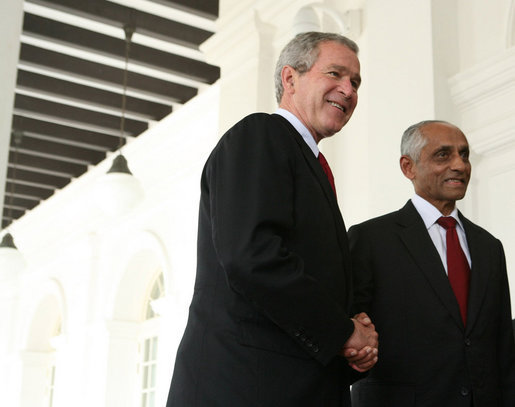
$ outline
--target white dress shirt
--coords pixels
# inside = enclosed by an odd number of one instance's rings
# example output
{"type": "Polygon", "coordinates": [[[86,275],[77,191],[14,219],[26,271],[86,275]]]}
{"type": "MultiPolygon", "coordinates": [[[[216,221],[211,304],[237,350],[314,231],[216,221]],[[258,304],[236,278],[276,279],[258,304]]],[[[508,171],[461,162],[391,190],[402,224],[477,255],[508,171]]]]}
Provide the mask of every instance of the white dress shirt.
{"type": "Polygon", "coordinates": [[[280,108],[279,107],[275,113],[285,118],[301,135],[304,140],[313,152],[318,159],[319,150],[314,138],[304,124],[293,114],[287,110],[280,108]]]}
{"type": "MultiPolygon", "coordinates": [[[[447,273],[446,239],[446,229],[436,223],[439,218],[443,216],[439,210],[427,201],[416,194],[411,200],[416,209],[422,218],[430,236],[440,256],[445,269],[447,273]]],[[[471,266],[471,261],[470,254],[463,225],[459,218],[456,206],[449,216],[451,216],[457,220],[456,230],[459,238],[460,244],[470,266],[471,266]]]]}

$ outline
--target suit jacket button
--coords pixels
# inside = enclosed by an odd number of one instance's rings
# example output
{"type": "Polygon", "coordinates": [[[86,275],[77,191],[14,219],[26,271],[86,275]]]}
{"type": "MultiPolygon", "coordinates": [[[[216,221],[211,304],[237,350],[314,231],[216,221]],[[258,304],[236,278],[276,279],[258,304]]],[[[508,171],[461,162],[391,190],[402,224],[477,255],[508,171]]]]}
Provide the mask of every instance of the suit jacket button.
{"type": "Polygon", "coordinates": [[[465,387],[462,387],[460,392],[462,396],[468,396],[469,394],[469,389],[465,387]]]}
{"type": "Polygon", "coordinates": [[[471,340],[468,338],[465,339],[465,344],[466,346],[470,346],[471,344],[471,340]]]}
{"type": "Polygon", "coordinates": [[[319,351],[319,347],[316,345],[314,345],[312,349],[312,350],[314,353],[318,353],[319,351]]]}

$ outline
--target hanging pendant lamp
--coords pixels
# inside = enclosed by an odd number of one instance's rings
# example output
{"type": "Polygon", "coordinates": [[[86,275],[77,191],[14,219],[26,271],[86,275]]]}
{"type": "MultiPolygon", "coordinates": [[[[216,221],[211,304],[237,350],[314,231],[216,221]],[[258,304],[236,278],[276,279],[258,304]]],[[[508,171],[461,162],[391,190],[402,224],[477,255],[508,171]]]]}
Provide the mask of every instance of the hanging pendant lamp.
{"type": "Polygon", "coordinates": [[[6,279],[18,276],[20,272],[24,269],[25,265],[25,261],[22,255],[14,243],[14,240],[11,234],[8,231],[3,237],[0,243],[0,280],[6,279]]]}
{"type": "Polygon", "coordinates": [[[124,132],[125,124],[128,65],[131,41],[135,26],[129,25],[124,26],[125,38],[125,65],[123,79],[122,106],[121,111],[120,133],[118,149],[118,153],[113,160],[111,167],[99,182],[97,194],[99,194],[101,208],[105,212],[111,215],[121,215],[128,212],[141,202],[144,196],[143,190],[140,183],[133,175],[129,169],[126,158],[121,154],[121,149],[125,142],[124,132]]]}

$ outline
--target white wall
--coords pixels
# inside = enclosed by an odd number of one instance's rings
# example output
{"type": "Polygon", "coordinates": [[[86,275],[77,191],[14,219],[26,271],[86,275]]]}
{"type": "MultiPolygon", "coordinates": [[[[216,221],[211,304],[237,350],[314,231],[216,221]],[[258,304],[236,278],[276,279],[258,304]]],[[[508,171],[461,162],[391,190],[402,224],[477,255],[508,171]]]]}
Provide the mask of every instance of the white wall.
{"type": "Polygon", "coordinates": [[[515,97],[515,0],[497,0],[487,7],[479,0],[472,2],[462,0],[458,3],[459,49],[459,61],[460,70],[448,77],[448,88],[457,113],[455,121],[463,130],[467,136],[473,152],[472,160],[473,168],[472,179],[468,194],[461,206],[472,219],[487,229],[503,242],[506,254],[512,301],[512,310],[515,308],[515,234],[512,227],[515,222],[515,213],[513,209],[515,202],[515,97]]]}

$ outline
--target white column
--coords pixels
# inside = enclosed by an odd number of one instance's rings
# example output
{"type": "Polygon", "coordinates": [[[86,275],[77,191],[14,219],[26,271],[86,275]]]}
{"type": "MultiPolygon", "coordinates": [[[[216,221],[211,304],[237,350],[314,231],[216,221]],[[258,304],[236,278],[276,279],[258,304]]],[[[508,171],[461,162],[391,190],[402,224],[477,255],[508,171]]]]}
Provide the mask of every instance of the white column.
{"type": "Polygon", "coordinates": [[[44,407],[47,403],[49,378],[49,370],[54,356],[53,352],[35,352],[25,351],[21,353],[22,373],[22,382],[19,407],[44,407]]]}
{"type": "Polygon", "coordinates": [[[155,301],[156,306],[153,305],[154,310],[158,315],[156,332],[159,338],[158,349],[157,383],[156,390],[156,402],[160,405],[165,405],[169,390],[178,347],[182,338],[188,315],[188,307],[191,301],[191,295],[184,296],[181,291],[185,291],[178,287],[173,287],[171,293],[155,301]]]}
{"type": "Polygon", "coordinates": [[[136,381],[138,376],[137,371],[139,359],[138,358],[138,340],[140,324],[135,322],[110,321],[107,325],[109,335],[107,353],[105,384],[105,404],[98,404],[96,405],[115,406],[127,406],[125,407],[137,406],[139,401],[138,396],[141,384],[136,381]]]}

